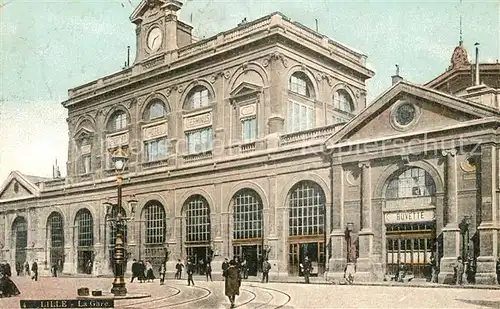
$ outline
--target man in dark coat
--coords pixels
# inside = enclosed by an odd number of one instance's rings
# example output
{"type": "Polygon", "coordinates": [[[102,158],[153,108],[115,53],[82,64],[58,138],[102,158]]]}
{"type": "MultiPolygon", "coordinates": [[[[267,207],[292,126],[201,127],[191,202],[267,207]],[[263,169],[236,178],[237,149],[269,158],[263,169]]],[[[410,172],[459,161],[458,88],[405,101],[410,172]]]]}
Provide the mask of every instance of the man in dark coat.
{"type": "Polygon", "coordinates": [[[132,277],[130,283],[132,283],[135,278],[139,278],[139,268],[140,266],[136,259],[133,259],[133,261],[131,269],[132,273],[132,277]]]}
{"type": "Polygon", "coordinates": [[[182,271],[184,267],[184,266],[181,261],[182,260],[178,259],[178,263],[176,265],[176,270],[175,279],[181,279],[182,275],[182,271]]]}
{"type": "Polygon", "coordinates": [[[311,262],[310,262],[308,257],[306,256],[303,263],[302,264],[302,269],[306,285],[310,283],[309,276],[310,278],[311,268],[311,262]]]}
{"type": "Polygon", "coordinates": [[[225,272],[229,266],[229,263],[227,258],[225,258],[223,263],[222,264],[222,268],[223,274],[224,276],[225,272]]]}
{"type": "Polygon", "coordinates": [[[9,264],[4,260],[0,266],[0,298],[3,297],[7,297],[16,296],[20,294],[19,290],[12,280],[10,279],[11,275],[11,269],[9,264]]]}
{"type": "Polygon", "coordinates": [[[195,285],[193,279],[193,275],[195,271],[195,265],[192,264],[190,260],[188,260],[186,268],[188,277],[188,286],[192,285],[191,284],[191,282],[193,286],[195,285]]]}
{"type": "Polygon", "coordinates": [[[57,277],[57,264],[54,262],[51,267],[52,275],[53,277],[57,277]]]}
{"type": "Polygon", "coordinates": [[[262,268],[262,272],[263,276],[262,279],[262,283],[268,283],[269,277],[269,270],[271,269],[271,265],[268,260],[267,258],[266,258],[263,263],[262,268]]]}
{"type": "Polygon", "coordinates": [[[38,279],[38,265],[36,261],[37,260],[35,260],[32,265],[31,269],[33,273],[32,280],[33,280],[37,281],[38,279]]]}
{"type": "Polygon", "coordinates": [[[225,295],[228,297],[231,304],[231,308],[235,308],[235,296],[239,294],[239,290],[241,283],[241,275],[240,270],[237,266],[235,260],[230,260],[228,268],[224,271],[225,283],[225,295]]]}

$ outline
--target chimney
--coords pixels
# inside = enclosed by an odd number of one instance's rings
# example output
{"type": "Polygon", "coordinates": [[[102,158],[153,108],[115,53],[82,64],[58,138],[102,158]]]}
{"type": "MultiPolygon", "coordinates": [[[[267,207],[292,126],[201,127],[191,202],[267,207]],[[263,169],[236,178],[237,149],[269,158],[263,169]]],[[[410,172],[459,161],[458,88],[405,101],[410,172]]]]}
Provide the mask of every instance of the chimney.
{"type": "Polygon", "coordinates": [[[479,50],[478,46],[480,45],[479,43],[475,43],[474,46],[476,46],[476,55],[475,72],[475,85],[478,86],[480,85],[479,68],[479,60],[478,58],[479,54],[479,50]]]}
{"type": "Polygon", "coordinates": [[[393,85],[399,82],[400,81],[404,80],[403,79],[399,74],[399,66],[398,64],[394,65],[396,66],[396,74],[391,77],[392,79],[392,85],[393,85]]]}

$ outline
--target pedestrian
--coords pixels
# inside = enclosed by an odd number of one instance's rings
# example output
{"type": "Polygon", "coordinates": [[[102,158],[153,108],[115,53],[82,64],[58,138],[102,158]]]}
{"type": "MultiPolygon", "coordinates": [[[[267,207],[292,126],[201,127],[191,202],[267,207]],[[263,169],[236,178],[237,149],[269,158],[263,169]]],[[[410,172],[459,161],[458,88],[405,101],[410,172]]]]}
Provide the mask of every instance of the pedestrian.
{"type": "Polygon", "coordinates": [[[303,263],[299,265],[301,265],[301,266],[305,281],[306,285],[307,284],[311,283],[309,279],[312,268],[311,264],[308,257],[306,256],[303,263]]]}
{"type": "Polygon", "coordinates": [[[500,256],[497,258],[496,267],[497,283],[500,284],[500,256]]]}
{"type": "Polygon", "coordinates": [[[475,278],[476,268],[475,261],[473,258],[469,257],[467,260],[466,275],[468,285],[469,284],[475,284],[475,278]]]}
{"type": "Polygon", "coordinates": [[[462,285],[463,283],[464,265],[462,261],[462,257],[459,256],[454,266],[454,270],[456,277],[456,285],[462,285]]]}
{"type": "Polygon", "coordinates": [[[226,270],[229,266],[229,263],[227,258],[225,258],[222,264],[222,268],[223,274],[224,274],[226,270]]]}
{"type": "Polygon", "coordinates": [[[130,283],[132,283],[135,278],[138,278],[139,280],[139,268],[140,266],[136,259],[133,259],[133,262],[131,268],[132,273],[132,277],[130,283]]]}
{"type": "Polygon", "coordinates": [[[86,265],[87,269],[87,274],[92,274],[92,261],[89,259],[86,265]]]}
{"type": "Polygon", "coordinates": [[[210,277],[210,281],[214,281],[212,280],[211,271],[212,273],[211,262],[209,261],[208,260],[205,267],[205,271],[207,282],[210,277]]]}
{"type": "Polygon", "coordinates": [[[151,279],[151,282],[154,282],[155,276],[154,276],[152,264],[151,265],[150,261],[147,261],[146,264],[146,275],[147,281],[148,283],[151,279]]]}
{"type": "Polygon", "coordinates": [[[193,286],[195,285],[193,279],[193,275],[195,271],[195,266],[189,259],[188,261],[186,267],[188,278],[188,286],[192,285],[191,284],[191,282],[193,286]]]}
{"type": "Polygon", "coordinates": [[[184,267],[184,266],[180,259],[178,259],[178,261],[176,265],[176,270],[175,279],[181,279],[182,275],[182,271],[184,267]]]}
{"type": "Polygon", "coordinates": [[[20,293],[19,289],[17,287],[14,283],[10,278],[12,274],[11,275],[11,270],[10,266],[5,259],[0,265],[0,298],[5,297],[10,297],[19,295],[20,293]]]}
{"type": "Polygon", "coordinates": [[[26,260],[24,265],[25,269],[25,275],[30,276],[31,276],[30,272],[30,268],[28,260],[27,262],[26,260]]]}
{"type": "Polygon", "coordinates": [[[33,280],[37,281],[38,279],[38,265],[36,260],[35,260],[32,265],[31,270],[33,273],[32,280],[33,280]]]}
{"type": "Polygon", "coordinates": [[[164,283],[166,272],[166,259],[165,261],[164,259],[159,268],[160,280],[160,285],[164,285],[164,283]]]}
{"type": "Polygon", "coordinates": [[[145,276],[146,267],[144,263],[144,261],[140,260],[139,263],[140,267],[139,268],[139,279],[140,283],[142,283],[146,281],[146,274],[145,276]]]}
{"type": "Polygon", "coordinates": [[[225,295],[228,297],[231,304],[231,308],[235,308],[235,296],[239,294],[239,289],[241,285],[241,273],[234,260],[230,260],[228,268],[224,271],[225,283],[225,295]]]}
{"type": "Polygon", "coordinates": [[[53,262],[51,266],[51,270],[52,274],[53,277],[57,277],[57,266],[55,262],[53,262]]]}
{"type": "Polygon", "coordinates": [[[242,263],[241,262],[241,267],[242,275],[243,279],[248,279],[248,270],[247,261],[245,257],[244,256],[242,263]]]}
{"type": "Polygon", "coordinates": [[[433,255],[431,257],[431,282],[433,283],[437,283],[438,281],[438,268],[437,261],[433,255]]]}
{"type": "Polygon", "coordinates": [[[268,283],[269,277],[269,270],[271,269],[271,265],[268,260],[267,258],[266,258],[263,263],[262,268],[262,283],[268,283]]]}

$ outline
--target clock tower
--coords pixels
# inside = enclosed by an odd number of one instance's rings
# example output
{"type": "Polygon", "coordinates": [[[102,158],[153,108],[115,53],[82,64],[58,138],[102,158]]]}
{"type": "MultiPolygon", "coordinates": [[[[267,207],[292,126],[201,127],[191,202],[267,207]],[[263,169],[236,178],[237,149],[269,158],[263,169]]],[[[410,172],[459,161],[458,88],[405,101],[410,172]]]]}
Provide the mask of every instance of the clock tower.
{"type": "Polygon", "coordinates": [[[131,15],[130,19],[136,26],[136,56],[135,63],[154,58],[157,56],[170,53],[172,54],[176,53],[177,49],[192,43],[192,35],[191,37],[192,26],[178,20],[178,12],[182,6],[182,2],[175,0],[143,0],[131,15]]]}

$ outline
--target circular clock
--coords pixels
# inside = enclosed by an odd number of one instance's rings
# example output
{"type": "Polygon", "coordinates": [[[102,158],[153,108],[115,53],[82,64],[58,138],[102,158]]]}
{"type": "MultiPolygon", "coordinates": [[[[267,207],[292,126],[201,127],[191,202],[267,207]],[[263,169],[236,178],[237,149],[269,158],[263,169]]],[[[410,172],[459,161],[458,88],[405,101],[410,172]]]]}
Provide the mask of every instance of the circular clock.
{"type": "Polygon", "coordinates": [[[160,48],[162,41],[162,32],[159,27],[154,27],[154,28],[150,30],[147,39],[147,47],[153,52],[154,52],[160,48]]]}

